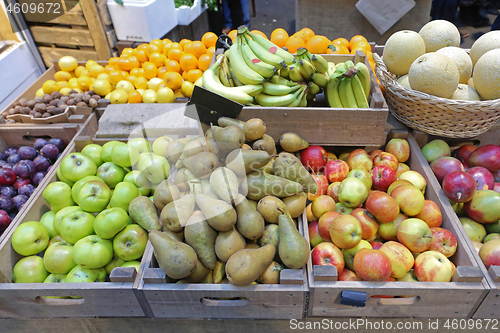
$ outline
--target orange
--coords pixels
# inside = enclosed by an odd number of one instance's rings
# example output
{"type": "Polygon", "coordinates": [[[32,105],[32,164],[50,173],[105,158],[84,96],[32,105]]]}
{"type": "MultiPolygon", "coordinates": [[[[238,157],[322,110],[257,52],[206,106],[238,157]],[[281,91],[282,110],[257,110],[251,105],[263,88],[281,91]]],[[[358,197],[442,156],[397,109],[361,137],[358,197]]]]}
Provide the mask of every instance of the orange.
{"type": "Polygon", "coordinates": [[[186,71],[181,74],[181,75],[184,81],[188,81],[188,71],[186,71]]]}
{"type": "Polygon", "coordinates": [[[131,63],[133,64],[133,68],[137,68],[140,67],[141,63],[140,62],[136,56],[131,56],[128,58],[131,63]]]}
{"type": "Polygon", "coordinates": [[[182,77],[179,73],[175,72],[167,72],[164,76],[165,85],[169,88],[175,91],[176,90],[180,88],[182,84],[182,77]]]}
{"type": "Polygon", "coordinates": [[[137,50],[139,51],[141,50],[147,53],[147,52],[149,49],[149,44],[143,43],[145,44],[142,44],[138,46],[137,45],[137,50]]]}
{"type": "Polygon", "coordinates": [[[120,57],[120,58],[118,61],[117,65],[120,70],[123,70],[128,71],[135,67],[133,63],[128,58],[120,57]]]}
{"type": "Polygon", "coordinates": [[[216,42],[218,38],[218,37],[215,33],[211,32],[207,32],[202,36],[201,41],[205,46],[207,48],[213,46],[215,47],[216,42]]]}
{"type": "Polygon", "coordinates": [[[111,71],[116,70],[117,70],[117,67],[115,66],[108,65],[104,67],[105,71],[105,72],[109,74],[111,71]]]}
{"type": "Polygon", "coordinates": [[[337,44],[345,46],[347,48],[351,47],[350,46],[350,44],[348,40],[344,38],[338,38],[334,40],[333,39],[332,44],[337,44]]]}
{"type": "Polygon", "coordinates": [[[178,62],[179,62],[184,53],[182,50],[176,49],[171,49],[168,53],[168,57],[170,60],[174,60],[178,62]]]}
{"type": "Polygon", "coordinates": [[[211,56],[207,54],[203,54],[198,60],[198,68],[202,70],[202,71],[206,71],[209,67],[211,62],[211,56]]]}
{"type": "Polygon", "coordinates": [[[108,64],[112,66],[116,66],[119,59],[118,57],[113,57],[109,59],[108,64]]]}
{"type": "Polygon", "coordinates": [[[147,80],[144,76],[140,76],[135,80],[134,85],[136,89],[148,89],[148,78],[147,80]]]}
{"type": "Polygon", "coordinates": [[[134,55],[135,51],[134,53],[134,49],[130,48],[124,48],[122,52],[122,56],[123,54],[134,55]]]}
{"type": "Polygon", "coordinates": [[[171,49],[172,43],[169,43],[163,46],[162,54],[166,56],[168,55],[168,51],[171,49]]]}
{"type": "Polygon", "coordinates": [[[199,69],[193,69],[188,71],[186,77],[187,77],[187,81],[189,81],[193,83],[197,81],[196,80],[202,76],[203,72],[199,69]]]}
{"type": "Polygon", "coordinates": [[[306,46],[307,50],[311,53],[320,54],[325,54],[329,45],[331,44],[329,40],[324,36],[318,35],[314,35],[316,36],[311,37],[307,43],[306,42],[306,46]]]}
{"type": "Polygon", "coordinates": [[[332,44],[330,44],[327,49],[326,54],[349,54],[349,51],[343,46],[336,45],[332,44]]]}
{"type": "Polygon", "coordinates": [[[180,72],[180,66],[178,62],[174,60],[169,60],[165,61],[165,66],[167,70],[167,71],[176,72],[180,72]]]}
{"type": "Polygon", "coordinates": [[[124,77],[121,71],[117,70],[115,70],[108,73],[109,75],[110,84],[115,85],[120,81],[124,79],[124,77]]]}
{"type": "Polygon", "coordinates": [[[168,71],[166,66],[160,66],[162,67],[158,67],[157,76],[159,78],[163,78],[164,74],[168,71]]]}
{"type": "Polygon", "coordinates": [[[154,64],[150,62],[146,63],[145,62],[144,73],[144,78],[145,76],[148,80],[157,76],[157,66],[154,64]]]}
{"type": "Polygon", "coordinates": [[[135,90],[129,93],[128,94],[128,103],[132,104],[137,103],[142,103],[142,97],[140,93],[137,91],[135,90]]]}
{"type": "Polygon", "coordinates": [[[228,35],[231,39],[233,43],[235,42],[237,35],[237,30],[231,30],[228,34],[228,35]]]}
{"type": "Polygon", "coordinates": [[[297,49],[301,47],[305,47],[306,45],[302,38],[296,36],[292,36],[288,38],[285,44],[285,46],[288,50],[289,52],[293,54],[297,52],[297,49]]]}
{"type": "Polygon", "coordinates": [[[251,33],[255,35],[258,35],[265,38],[265,39],[269,40],[269,39],[266,34],[265,34],[262,32],[258,30],[252,30],[251,33]]]}
{"type": "Polygon", "coordinates": [[[182,56],[179,63],[182,70],[184,71],[188,71],[192,69],[197,69],[198,60],[197,59],[194,55],[187,53],[183,55],[182,56]]]}
{"type": "Polygon", "coordinates": [[[359,41],[355,43],[351,49],[361,48],[367,51],[371,51],[371,46],[368,42],[364,41],[359,41]]]}
{"type": "Polygon", "coordinates": [[[204,44],[200,41],[194,41],[192,42],[186,46],[186,50],[185,51],[186,53],[190,53],[196,57],[197,58],[198,58],[203,55],[206,54],[206,48],[204,44]]]}
{"type": "Polygon", "coordinates": [[[158,67],[164,65],[164,59],[166,58],[165,55],[162,54],[157,52],[155,52],[150,55],[149,61],[154,64],[158,67]]]}
{"type": "Polygon", "coordinates": [[[166,38],[162,40],[162,44],[165,45],[170,44],[168,43],[172,43],[172,41],[170,39],[166,38]]]}
{"type": "Polygon", "coordinates": [[[137,77],[138,75],[139,77],[140,69],[141,68],[136,68],[138,67],[134,68],[131,70],[130,70],[129,74],[137,77]]]}
{"type": "Polygon", "coordinates": [[[191,40],[187,39],[182,39],[179,43],[184,51],[185,52],[186,45],[189,43],[191,43],[191,40]]]}
{"type": "Polygon", "coordinates": [[[215,52],[215,47],[209,47],[207,50],[207,51],[206,55],[207,53],[210,57],[211,58],[212,58],[215,52]]]}
{"type": "Polygon", "coordinates": [[[135,84],[135,82],[137,79],[137,77],[132,75],[130,75],[125,79],[128,81],[133,84],[135,84]]]}
{"type": "Polygon", "coordinates": [[[349,43],[349,46],[351,50],[355,43],[357,43],[359,41],[363,41],[367,42],[366,38],[364,36],[358,35],[356,35],[352,37],[349,43]]]}
{"type": "Polygon", "coordinates": [[[183,48],[179,43],[176,42],[172,43],[171,48],[172,49],[177,49],[181,51],[183,51],[183,48]]]}
{"type": "Polygon", "coordinates": [[[161,53],[163,48],[163,46],[160,47],[160,46],[153,44],[151,45],[149,45],[149,49],[146,51],[146,55],[149,57],[152,53],[157,52],[161,53]]]}
{"type": "Polygon", "coordinates": [[[304,28],[300,30],[302,36],[306,36],[304,37],[302,37],[306,43],[311,37],[315,36],[315,33],[309,28],[304,28]]]}
{"type": "Polygon", "coordinates": [[[284,47],[289,36],[287,32],[283,29],[281,28],[277,28],[272,32],[270,41],[277,45],[278,47],[282,48],[284,47]]]}
{"type": "Polygon", "coordinates": [[[159,47],[161,44],[162,46],[162,41],[159,39],[155,39],[151,40],[149,44],[151,45],[155,45],[159,47]]]}
{"type": "Polygon", "coordinates": [[[148,56],[144,50],[138,50],[136,56],[138,60],[142,63],[148,61],[148,56]]]}

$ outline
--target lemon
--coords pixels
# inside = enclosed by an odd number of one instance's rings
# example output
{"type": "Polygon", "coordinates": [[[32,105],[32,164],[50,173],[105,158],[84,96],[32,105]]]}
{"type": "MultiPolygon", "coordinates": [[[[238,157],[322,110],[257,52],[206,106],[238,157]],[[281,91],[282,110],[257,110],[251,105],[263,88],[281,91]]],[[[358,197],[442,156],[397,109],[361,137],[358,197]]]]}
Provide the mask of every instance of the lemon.
{"type": "Polygon", "coordinates": [[[144,103],[156,103],[157,101],[157,93],[156,91],[151,89],[146,89],[142,94],[142,99],[144,103]]]}
{"type": "Polygon", "coordinates": [[[174,94],[174,93],[171,89],[167,87],[163,87],[163,88],[158,89],[156,96],[157,102],[160,103],[173,103],[175,99],[174,94]]]}
{"type": "Polygon", "coordinates": [[[182,93],[181,89],[176,89],[178,90],[174,91],[174,94],[175,98],[182,98],[185,96],[182,93]]]}
{"type": "Polygon", "coordinates": [[[64,96],[69,95],[70,92],[72,88],[70,87],[65,87],[63,88],[62,88],[58,91],[64,96]]]}
{"type": "Polygon", "coordinates": [[[111,83],[110,85],[109,81],[101,79],[97,79],[93,84],[93,89],[95,93],[101,96],[104,96],[111,92],[112,90],[111,83]]]}
{"type": "Polygon", "coordinates": [[[181,86],[181,90],[182,94],[186,97],[191,97],[194,88],[194,84],[189,81],[184,81],[181,86]]]}
{"type": "Polygon", "coordinates": [[[98,64],[90,66],[89,71],[90,76],[92,77],[96,77],[100,74],[105,72],[105,71],[104,67],[98,64]]]}
{"type": "Polygon", "coordinates": [[[78,66],[74,71],[74,73],[77,78],[81,76],[82,72],[86,70],[84,66],[78,66]]]}
{"type": "Polygon", "coordinates": [[[57,85],[55,81],[53,80],[48,80],[44,82],[42,86],[43,91],[47,94],[50,94],[54,92],[59,90],[57,85]]]}
{"type": "Polygon", "coordinates": [[[109,74],[107,73],[103,73],[99,74],[96,78],[96,79],[107,80],[105,81],[110,81],[109,78],[109,74]]]}
{"type": "Polygon", "coordinates": [[[158,90],[158,86],[162,83],[163,83],[163,80],[159,78],[155,77],[153,78],[151,78],[148,82],[148,88],[156,91],[158,90]]]}
{"type": "Polygon", "coordinates": [[[92,82],[90,78],[90,77],[83,75],[78,78],[78,85],[80,89],[84,91],[89,90],[89,88],[92,82]]]}
{"type": "Polygon", "coordinates": [[[64,56],[60,58],[58,62],[59,68],[64,71],[71,71],[77,68],[78,67],[78,63],[76,59],[74,57],[70,56],[64,56]]]}
{"type": "Polygon", "coordinates": [[[80,93],[83,93],[83,90],[79,88],[75,88],[71,89],[74,90],[80,93]]]}
{"type": "Polygon", "coordinates": [[[56,83],[58,87],[58,91],[59,90],[66,87],[70,87],[68,82],[66,81],[59,81],[56,83]]]}
{"type": "Polygon", "coordinates": [[[143,89],[135,89],[142,95],[143,94],[145,90],[143,89]]]}
{"type": "Polygon", "coordinates": [[[35,97],[43,97],[44,95],[44,93],[43,88],[41,88],[37,90],[35,95],[37,96],[35,97]]]}
{"type": "Polygon", "coordinates": [[[112,92],[111,93],[109,97],[111,104],[122,104],[127,103],[128,99],[128,95],[126,91],[122,89],[117,89],[112,92]]]}
{"type": "Polygon", "coordinates": [[[201,87],[203,87],[202,77],[198,78],[195,82],[194,85],[201,87]]]}
{"type": "Polygon", "coordinates": [[[54,79],[57,81],[68,81],[72,77],[70,73],[66,71],[59,71],[54,74],[54,79]]]}
{"type": "Polygon", "coordinates": [[[88,60],[86,64],[85,63],[85,67],[87,70],[90,69],[91,66],[98,65],[97,62],[96,62],[93,60],[88,60]]]}
{"type": "Polygon", "coordinates": [[[78,78],[71,78],[68,82],[70,87],[74,88],[78,88],[79,87],[78,82],[78,78]]]}
{"type": "Polygon", "coordinates": [[[108,99],[109,101],[111,94],[111,92],[107,94],[104,98],[104,99],[108,99]]]}
{"type": "Polygon", "coordinates": [[[132,83],[126,80],[122,80],[118,82],[116,86],[117,89],[121,89],[127,92],[127,93],[135,90],[135,88],[132,83]]]}

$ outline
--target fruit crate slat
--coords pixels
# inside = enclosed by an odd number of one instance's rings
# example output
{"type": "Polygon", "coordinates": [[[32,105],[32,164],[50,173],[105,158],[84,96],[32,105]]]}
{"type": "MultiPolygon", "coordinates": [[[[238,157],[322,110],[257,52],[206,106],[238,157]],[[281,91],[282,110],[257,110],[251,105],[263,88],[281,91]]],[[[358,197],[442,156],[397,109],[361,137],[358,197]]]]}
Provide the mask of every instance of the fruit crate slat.
{"type": "MultiPolygon", "coordinates": [[[[481,271],[484,275],[489,287],[489,292],[474,314],[473,318],[500,318],[500,303],[498,299],[500,296],[500,266],[493,266],[487,270],[466,233],[457,215],[444,194],[442,188],[424,157],[424,162],[430,173],[429,176],[437,189],[441,193],[444,198],[443,207],[447,212],[450,217],[451,221],[464,238],[465,244],[469,249],[476,262],[481,271]]],[[[474,138],[468,139],[453,140],[453,139],[431,136],[414,130],[411,135],[415,140],[417,147],[421,147],[429,141],[438,138],[444,140],[452,147],[457,147],[466,144],[473,144],[477,146],[488,144],[500,145],[500,122],[494,126],[487,132],[474,138]]]]}
{"type": "Polygon", "coordinates": [[[92,38],[88,30],[67,28],[54,26],[55,27],[35,26],[31,26],[30,30],[35,41],[39,43],[54,43],[70,45],[83,46],[94,46],[92,38]]]}
{"type": "MultiPolygon", "coordinates": [[[[43,214],[49,210],[49,206],[41,195],[43,190],[48,184],[57,180],[56,173],[62,159],[59,159],[45,178],[37,194],[31,197],[34,198],[26,208],[20,218],[0,244],[0,286],[0,318],[47,318],[70,317],[76,318],[99,317],[141,317],[145,316],[137,289],[139,278],[145,263],[144,255],[138,274],[133,274],[126,277],[127,282],[66,283],[62,284],[36,283],[11,283],[13,265],[23,256],[18,255],[12,248],[11,241],[12,235],[15,229],[19,224],[29,221],[38,221],[43,214]],[[47,299],[39,296],[80,296],[84,299],[47,299]]],[[[98,127],[95,115],[91,115],[78,133],[83,134],[94,133],[98,127]]],[[[73,140],[64,151],[63,157],[78,150],[73,140]]]]}
{"type": "Polygon", "coordinates": [[[315,267],[309,262],[307,268],[310,287],[309,306],[309,316],[324,317],[358,317],[362,316],[384,318],[390,317],[399,318],[407,317],[424,318],[471,318],[489,291],[489,286],[470,249],[466,244],[466,240],[446,208],[447,199],[438,189],[432,179],[432,172],[426,162],[415,140],[405,131],[400,131],[389,134],[387,140],[394,136],[407,139],[411,150],[410,159],[407,163],[411,169],[420,173],[425,179],[427,183],[426,198],[435,202],[439,207],[442,213],[443,221],[442,227],[448,229],[455,235],[458,244],[456,253],[451,258],[457,268],[451,282],[442,283],[436,282],[397,282],[336,281],[336,276],[327,273],[326,282],[323,275],[319,282],[315,277],[315,267]],[[367,293],[366,306],[358,308],[340,304],[342,291],[355,291],[367,293]],[[372,298],[376,295],[405,296],[414,296],[405,298],[372,298]]]}
{"type": "MultiPolygon", "coordinates": [[[[79,25],[86,26],[87,24],[81,8],[76,0],[60,0],[61,6],[66,8],[66,12],[62,15],[55,17],[56,15],[45,12],[38,11],[38,10],[33,13],[29,11],[23,14],[23,15],[27,23],[47,23],[56,24],[75,25],[79,25]]],[[[37,0],[19,0],[18,2],[21,6],[26,3],[28,6],[33,3],[37,5],[41,2],[37,0]]],[[[65,10],[61,7],[61,11],[65,10]]]]}

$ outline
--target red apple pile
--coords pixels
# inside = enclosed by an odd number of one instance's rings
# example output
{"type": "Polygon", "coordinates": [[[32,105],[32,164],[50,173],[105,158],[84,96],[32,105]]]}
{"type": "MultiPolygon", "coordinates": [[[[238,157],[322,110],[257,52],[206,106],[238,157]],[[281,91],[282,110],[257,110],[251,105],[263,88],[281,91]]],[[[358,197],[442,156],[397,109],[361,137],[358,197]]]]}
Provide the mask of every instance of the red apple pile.
{"type": "Polygon", "coordinates": [[[500,237],[500,146],[494,145],[486,145],[479,147],[471,145],[463,145],[453,152],[454,157],[450,157],[451,150],[447,143],[441,140],[434,140],[425,145],[422,150],[436,177],[441,184],[444,192],[458,216],[466,232],[487,268],[492,265],[500,265],[500,242],[494,240],[500,237]]]}
{"type": "Polygon", "coordinates": [[[324,148],[312,145],[301,153],[302,162],[313,174],[319,189],[318,195],[309,195],[311,202],[306,209],[312,250],[311,255],[313,265],[332,265],[336,267],[339,281],[414,281],[449,282],[456,268],[449,259],[456,252],[457,242],[452,232],[441,227],[442,221],[441,211],[436,203],[425,199],[426,181],[419,173],[411,170],[405,162],[410,158],[410,149],[407,141],[403,139],[391,139],[383,151],[378,149],[370,152],[360,149],[327,158],[328,154],[324,148]]]}

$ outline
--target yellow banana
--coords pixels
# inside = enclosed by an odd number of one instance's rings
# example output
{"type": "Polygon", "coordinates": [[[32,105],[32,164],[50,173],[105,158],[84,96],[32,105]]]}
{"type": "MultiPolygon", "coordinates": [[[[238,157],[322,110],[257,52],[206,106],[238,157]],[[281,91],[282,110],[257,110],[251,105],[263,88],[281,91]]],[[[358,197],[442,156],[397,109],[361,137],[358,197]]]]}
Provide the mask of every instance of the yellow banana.
{"type": "Polygon", "coordinates": [[[324,57],[318,54],[313,54],[311,58],[311,63],[317,71],[321,73],[325,73],[328,71],[329,67],[328,63],[324,58],[324,57]]]}
{"type": "Polygon", "coordinates": [[[259,59],[254,53],[250,47],[242,39],[241,52],[245,61],[248,66],[261,75],[266,78],[270,78],[275,74],[277,70],[274,66],[264,62],[259,59]]]}
{"type": "Polygon", "coordinates": [[[279,96],[273,96],[262,93],[261,93],[255,97],[255,101],[260,105],[262,106],[277,107],[289,105],[292,101],[298,97],[298,96],[305,88],[306,87],[302,86],[296,92],[285,95],[279,96]]]}
{"type": "Polygon", "coordinates": [[[253,97],[257,95],[263,91],[263,85],[244,85],[242,86],[234,87],[232,88],[236,91],[239,91],[247,93],[248,95],[253,97]]]}
{"type": "Polygon", "coordinates": [[[345,71],[346,69],[345,63],[339,63],[334,66],[336,66],[336,70],[341,70],[345,71]]]}
{"type": "Polygon", "coordinates": [[[352,62],[354,61],[348,60],[346,62],[345,60],[345,65],[347,69],[351,67],[355,67],[354,63],[352,62]]]}
{"type": "Polygon", "coordinates": [[[259,44],[250,38],[243,36],[244,40],[252,50],[255,55],[262,61],[276,67],[276,69],[281,69],[286,65],[284,59],[270,52],[259,44]]]}
{"type": "Polygon", "coordinates": [[[368,99],[370,94],[371,82],[370,71],[368,67],[364,63],[360,62],[358,62],[355,66],[355,67],[358,71],[357,76],[359,76],[359,78],[363,87],[364,92],[367,99],[368,99]]]}
{"type": "Polygon", "coordinates": [[[339,93],[339,86],[342,79],[342,74],[344,73],[339,73],[335,72],[330,78],[330,79],[325,91],[325,95],[330,106],[330,107],[335,108],[343,108],[339,93]]]}
{"type": "Polygon", "coordinates": [[[252,34],[247,29],[246,32],[250,37],[264,49],[271,53],[276,55],[283,59],[287,65],[290,65],[295,63],[295,58],[293,55],[277,46],[275,44],[268,40],[260,36],[252,34]]]}
{"type": "Polygon", "coordinates": [[[315,95],[321,92],[321,88],[315,83],[313,82],[311,82],[307,85],[309,85],[309,93],[315,95]]]}
{"type": "Polygon", "coordinates": [[[345,78],[341,80],[339,87],[339,92],[341,101],[344,108],[357,108],[358,106],[356,102],[352,88],[352,85],[351,78],[345,78]]]}
{"type": "Polygon", "coordinates": [[[302,75],[306,80],[310,80],[311,76],[315,73],[316,73],[316,70],[310,62],[306,59],[301,59],[300,61],[299,59],[298,67],[302,75]]]}
{"type": "Polygon", "coordinates": [[[359,108],[367,108],[369,107],[367,99],[365,95],[363,87],[361,82],[357,75],[356,75],[350,79],[354,96],[355,96],[356,104],[357,104],[359,108]]]}
{"type": "Polygon", "coordinates": [[[281,69],[279,71],[279,75],[284,78],[287,79],[289,79],[289,69],[287,65],[286,65],[281,69]]]}
{"type": "Polygon", "coordinates": [[[323,87],[327,86],[329,80],[329,76],[325,73],[315,73],[311,75],[311,77],[314,83],[316,83],[318,86],[323,87]]]}
{"type": "Polygon", "coordinates": [[[236,76],[233,69],[229,65],[229,71],[232,77],[234,84],[235,87],[245,86],[245,84],[240,81],[236,76]]]}
{"type": "Polygon", "coordinates": [[[300,88],[300,85],[295,85],[297,86],[292,87],[285,85],[280,84],[276,84],[269,82],[264,82],[263,84],[263,88],[262,92],[268,95],[276,96],[280,96],[288,94],[300,88]]]}
{"type": "Polygon", "coordinates": [[[270,80],[271,83],[285,85],[292,87],[294,87],[298,85],[297,83],[293,82],[282,77],[278,75],[274,75],[270,80]]]}
{"type": "Polygon", "coordinates": [[[256,72],[248,66],[243,58],[240,47],[240,42],[238,36],[236,41],[226,53],[229,52],[228,57],[235,75],[242,83],[247,84],[262,84],[265,80],[263,76],[256,72]]]}
{"type": "Polygon", "coordinates": [[[222,84],[227,87],[234,87],[234,82],[229,71],[229,65],[227,59],[228,58],[224,56],[224,57],[219,67],[219,78],[222,84]]]}
{"type": "Polygon", "coordinates": [[[307,94],[304,94],[302,98],[301,100],[300,98],[299,107],[306,107],[308,103],[307,100],[307,94]]]}
{"type": "Polygon", "coordinates": [[[297,107],[299,106],[301,102],[304,97],[306,89],[304,87],[301,92],[295,100],[290,103],[287,107],[297,107]]]}
{"type": "Polygon", "coordinates": [[[331,75],[335,72],[336,68],[335,64],[332,62],[328,62],[328,66],[329,66],[327,73],[331,78],[331,75]]]}
{"type": "Polygon", "coordinates": [[[300,70],[298,67],[290,66],[289,67],[289,74],[290,80],[294,81],[295,82],[300,82],[305,81],[303,76],[302,75],[300,70]]]}

